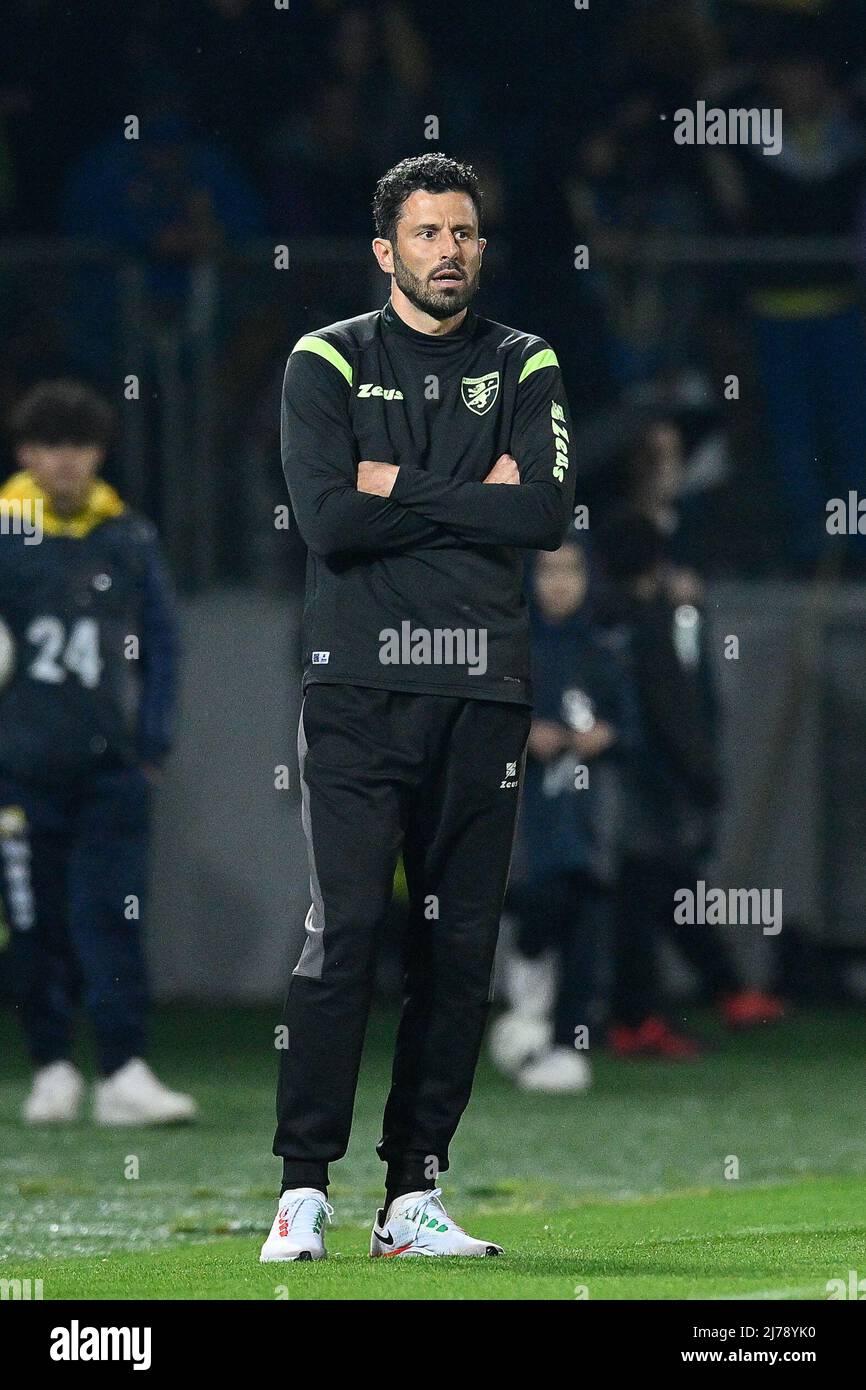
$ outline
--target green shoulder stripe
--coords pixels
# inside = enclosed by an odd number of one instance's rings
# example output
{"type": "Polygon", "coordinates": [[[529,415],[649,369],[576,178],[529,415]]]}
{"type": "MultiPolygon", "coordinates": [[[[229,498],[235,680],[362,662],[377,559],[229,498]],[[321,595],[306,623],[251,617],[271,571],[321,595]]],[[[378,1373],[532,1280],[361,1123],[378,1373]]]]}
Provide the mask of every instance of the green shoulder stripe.
{"type": "Polygon", "coordinates": [[[307,351],[321,356],[340,372],[351,386],[353,381],[353,372],[351,366],[338,350],[325,340],[313,335],[307,335],[300,338],[293,348],[292,353],[299,351],[307,351]]]}
{"type": "Polygon", "coordinates": [[[558,360],[555,353],[549,348],[545,348],[532,355],[525,363],[518,380],[518,385],[529,375],[542,368],[551,366],[558,367],[558,360]]]}

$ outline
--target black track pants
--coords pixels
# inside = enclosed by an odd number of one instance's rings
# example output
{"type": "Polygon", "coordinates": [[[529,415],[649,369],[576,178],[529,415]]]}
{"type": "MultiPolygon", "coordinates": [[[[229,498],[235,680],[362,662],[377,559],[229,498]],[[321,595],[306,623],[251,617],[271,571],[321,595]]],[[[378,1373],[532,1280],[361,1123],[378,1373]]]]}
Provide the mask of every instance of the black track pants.
{"type": "Polygon", "coordinates": [[[396,862],[402,848],[411,904],[404,1001],[379,1154],[389,1165],[389,1181],[413,1180],[421,1166],[429,1177],[448,1168],[448,1148],[470,1095],[489,1004],[493,958],[510,863],[530,713],[529,707],[501,702],[386,691],[368,687],[315,684],[306,689],[299,727],[302,815],[309,853],[312,905],[306,921],[306,943],[291,978],[284,1013],[288,1044],[281,1053],[274,1152],[284,1159],[284,1185],[319,1185],[327,1180],[327,1164],[346,1153],[380,931],[391,899],[396,862]]]}

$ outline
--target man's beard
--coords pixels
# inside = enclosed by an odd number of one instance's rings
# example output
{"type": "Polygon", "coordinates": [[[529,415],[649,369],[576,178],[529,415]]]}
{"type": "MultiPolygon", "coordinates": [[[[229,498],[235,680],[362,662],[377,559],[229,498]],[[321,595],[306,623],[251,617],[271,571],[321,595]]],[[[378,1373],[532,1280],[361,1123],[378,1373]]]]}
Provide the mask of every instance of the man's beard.
{"type": "Polygon", "coordinates": [[[473,277],[466,276],[456,289],[440,290],[432,282],[421,279],[410,270],[395,248],[394,253],[394,270],[397,286],[414,306],[437,320],[442,320],[452,317],[468,306],[477,293],[479,286],[479,269],[473,277]]]}

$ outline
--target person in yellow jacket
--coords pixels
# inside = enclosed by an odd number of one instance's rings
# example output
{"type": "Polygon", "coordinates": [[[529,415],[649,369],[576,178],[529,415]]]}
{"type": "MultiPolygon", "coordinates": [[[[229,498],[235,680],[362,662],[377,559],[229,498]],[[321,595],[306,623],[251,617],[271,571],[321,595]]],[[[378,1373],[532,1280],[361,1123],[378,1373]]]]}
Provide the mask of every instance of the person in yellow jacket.
{"type": "Polygon", "coordinates": [[[74,1012],[79,992],[90,1017],[102,1076],[93,1090],[93,1119],[104,1125],[161,1123],[193,1118],[195,1102],[160,1083],[146,1062],[148,995],[140,922],[147,893],[152,781],[172,742],[178,640],[172,593],[153,525],[126,506],[116,491],[96,476],[111,440],[112,410],[84,384],[62,381],[41,383],[22,400],[11,420],[18,472],[0,490],[0,906],[7,926],[7,959],[18,1015],[36,1074],[23,1113],[28,1123],[67,1123],[78,1117],[85,1080],[72,1062],[74,1012]]]}

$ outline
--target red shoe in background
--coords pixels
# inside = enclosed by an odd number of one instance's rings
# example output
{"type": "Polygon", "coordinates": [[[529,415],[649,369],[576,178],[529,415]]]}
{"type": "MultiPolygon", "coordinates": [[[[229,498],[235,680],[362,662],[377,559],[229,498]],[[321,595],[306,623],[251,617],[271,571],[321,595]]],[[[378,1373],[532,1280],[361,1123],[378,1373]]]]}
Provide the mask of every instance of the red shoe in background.
{"type": "Polygon", "coordinates": [[[744,1029],[778,1021],[785,1017],[787,1011],[782,1001],[777,997],[757,989],[746,989],[724,997],[721,1003],[721,1009],[723,1020],[728,1027],[734,1029],[744,1029]]]}
{"type": "Polygon", "coordinates": [[[696,1040],[676,1032],[661,1016],[650,1016],[639,1027],[629,1027],[622,1025],[612,1025],[608,1031],[608,1044],[613,1055],[623,1059],[640,1058],[661,1058],[669,1060],[689,1060],[700,1056],[705,1048],[696,1040]]]}

